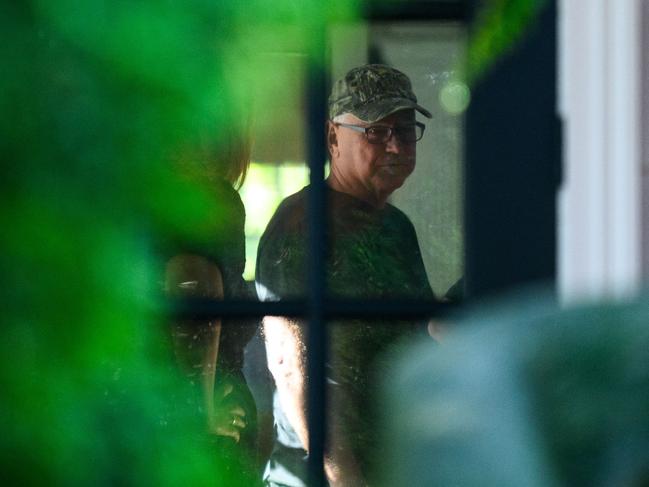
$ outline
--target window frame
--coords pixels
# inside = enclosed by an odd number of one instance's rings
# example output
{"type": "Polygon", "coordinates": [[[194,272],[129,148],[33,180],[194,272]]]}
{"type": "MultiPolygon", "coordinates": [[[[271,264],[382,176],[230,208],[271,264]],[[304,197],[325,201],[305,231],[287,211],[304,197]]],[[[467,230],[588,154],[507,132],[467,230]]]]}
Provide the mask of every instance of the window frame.
{"type": "MultiPolygon", "coordinates": [[[[174,303],[174,312],[195,318],[210,318],[226,316],[262,317],[266,315],[305,317],[309,320],[307,339],[308,405],[309,449],[310,453],[308,464],[309,485],[323,487],[327,485],[324,469],[324,448],[327,430],[325,409],[326,399],[325,363],[327,355],[327,320],[339,318],[368,318],[381,317],[420,318],[444,315],[455,310],[455,305],[419,300],[351,300],[331,299],[326,297],[325,272],[326,192],[324,174],[327,151],[323,135],[327,111],[326,102],[329,90],[329,67],[325,68],[326,52],[312,51],[308,57],[306,92],[307,147],[310,188],[307,212],[309,225],[308,260],[308,286],[306,299],[272,302],[185,300],[174,303]]],[[[363,4],[361,21],[372,22],[388,21],[393,22],[449,21],[470,24],[479,3],[474,0],[416,0],[383,2],[379,5],[369,0],[363,4]]],[[[314,46],[325,46],[327,26],[321,22],[313,32],[314,46]]],[[[470,198],[464,197],[465,215],[470,214],[474,205],[479,204],[484,195],[479,193],[470,198]]],[[[474,287],[478,277],[469,264],[464,272],[471,277],[474,287]]],[[[464,262],[481,260],[480,254],[472,255],[470,246],[464,262]]],[[[464,242],[476,239],[477,233],[467,228],[464,242]]],[[[510,285],[522,283],[525,279],[511,275],[507,278],[510,285]]],[[[560,139],[553,148],[560,163],[560,139]]],[[[465,156],[464,166],[475,164],[465,156]]],[[[469,295],[470,299],[485,294],[481,292],[469,295]]],[[[466,226],[470,228],[472,219],[466,218],[466,226]]],[[[469,140],[464,143],[469,146],[477,142],[469,140]]],[[[486,285],[482,292],[495,287],[486,285]]],[[[527,131],[534,131],[536,127],[526,127],[527,131]]],[[[480,100],[481,107],[488,104],[480,100]]],[[[511,185],[517,181],[507,181],[511,185]]],[[[558,183],[555,178],[551,184],[558,183]]],[[[552,18],[557,19],[553,11],[552,18]]]]}

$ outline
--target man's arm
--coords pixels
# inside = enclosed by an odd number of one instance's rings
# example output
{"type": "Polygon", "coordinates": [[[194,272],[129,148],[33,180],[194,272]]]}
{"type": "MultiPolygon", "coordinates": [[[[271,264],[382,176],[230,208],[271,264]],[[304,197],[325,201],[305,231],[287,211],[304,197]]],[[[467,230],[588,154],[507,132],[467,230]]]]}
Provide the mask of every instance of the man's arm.
{"type": "MultiPolygon", "coordinates": [[[[302,323],[283,317],[266,316],[264,320],[264,332],[266,344],[269,370],[274,377],[282,408],[303,446],[308,451],[309,440],[306,402],[307,390],[305,331],[302,323]]],[[[356,462],[349,446],[351,439],[344,434],[345,429],[341,421],[345,407],[344,395],[338,386],[332,386],[328,388],[329,401],[328,416],[329,431],[328,446],[324,461],[326,474],[331,487],[356,486],[363,485],[356,462]]]]}
{"type": "Polygon", "coordinates": [[[305,449],[307,449],[308,441],[308,432],[306,406],[306,359],[304,341],[304,335],[301,324],[295,321],[284,317],[266,316],[263,321],[263,328],[267,353],[268,367],[275,381],[281,404],[283,410],[305,449]]]}

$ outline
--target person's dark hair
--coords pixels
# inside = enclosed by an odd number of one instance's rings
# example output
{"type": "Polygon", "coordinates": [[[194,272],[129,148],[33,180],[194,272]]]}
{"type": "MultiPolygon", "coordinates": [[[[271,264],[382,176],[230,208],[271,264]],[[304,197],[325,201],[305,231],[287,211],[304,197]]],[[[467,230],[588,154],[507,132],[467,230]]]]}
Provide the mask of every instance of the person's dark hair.
{"type": "Polygon", "coordinates": [[[218,166],[223,166],[218,168],[218,176],[226,180],[237,190],[242,186],[245,180],[250,163],[251,147],[251,143],[250,124],[246,122],[241,128],[230,127],[226,130],[222,131],[222,137],[214,154],[210,151],[206,154],[207,158],[205,162],[209,167],[217,161],[223,161],[215,164],[218,166]]]}
{"type": "Polygon", "coordinates": [[[251,145],[251,124],[248,117],[237,123],[222,123],[218,126],[211,124],[207,127],[203,127],[197,130],[197,134],[184,146],[181,152],[175,159],[183,175],[194,180],[210,183],[225,180],[238,190],[244,183],[250,163],[251,145]]]}

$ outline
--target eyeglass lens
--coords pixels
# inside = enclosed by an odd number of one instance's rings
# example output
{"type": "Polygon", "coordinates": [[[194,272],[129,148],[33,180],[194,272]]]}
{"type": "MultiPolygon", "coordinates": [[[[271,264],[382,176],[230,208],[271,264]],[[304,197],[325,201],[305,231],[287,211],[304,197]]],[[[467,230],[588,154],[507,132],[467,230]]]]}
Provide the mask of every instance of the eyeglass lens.
{"type": "Polygon", "coordinates": [[[414,124],[409,124],[392,127],[394,128],[377,126],[368,128],[366,132],[367,134],[368,141],[372,143],[383,143],[387,142],[393,133],[400,141],[407,142],[414,142],[419,140],[423,134],[423,129],[421,126],[414,124]]]}

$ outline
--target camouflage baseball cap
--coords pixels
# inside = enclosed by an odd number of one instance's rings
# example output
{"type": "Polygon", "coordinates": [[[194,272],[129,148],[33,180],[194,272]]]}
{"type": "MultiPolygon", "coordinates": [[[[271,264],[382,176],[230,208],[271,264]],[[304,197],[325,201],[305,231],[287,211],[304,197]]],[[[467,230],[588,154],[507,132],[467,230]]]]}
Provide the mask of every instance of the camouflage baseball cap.
{"type": "Polygon", "coordinates": [[[345,113],[351,113],[365,122],[373,123],[399,110],[406,109],[415,109],[428,118],[433,118],[429,111],[417,104],[417,99],[412,90],[411,82],[405,74],[392,67],[380,64],[370,64],[351,69],[345,76],[334,84],[329,100],[329,115],[330,119],[345,113]]]}

